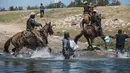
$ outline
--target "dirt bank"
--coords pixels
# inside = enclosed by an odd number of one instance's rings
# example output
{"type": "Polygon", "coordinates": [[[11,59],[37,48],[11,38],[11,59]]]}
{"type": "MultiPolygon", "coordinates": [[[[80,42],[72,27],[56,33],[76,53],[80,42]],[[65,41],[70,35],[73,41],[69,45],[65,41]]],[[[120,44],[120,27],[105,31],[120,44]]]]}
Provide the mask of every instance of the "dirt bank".
{"type": "MultiPolygon", "coordinates": [[[[55,36],[50,36],[49,39],[49,43],[52,48],[54,48],[55,52],[57,50],[61,50],[61,43],[62,35],[63,35],[62,31],[65,30],[69,31],[72,39],[79,33],[81,28],[80,29],[79,24],[82,18],[82,13],[83,9],[81,8],[59,8],[46,13],[45,14],[44,18],[40,18],[37,14],[36,20],[44,25],[45,23],[51,21],[53,25],[54,24],[57,25],[53,28],[55,33],[55,36]],[[77,22],[77,25],[73,26],[71,26],[72,22],[77,22]],[[61,37],[58,37],[59,36],[61,37]]],[[[104,31],[105,34],[115,34],[117,31],[117,29],[121,28],[125,30],[125,32],[129,33],[130,19],[130,6],[109,6],[107,7],[97,7],[98,12],[102,14],[103,16],[102,24],[104,31]],[[121,26],[122,27],[117,27],[117,26],[121,26]],[[117,20],[119,21],[115,21],[115,19],[117,20]],[[116,23],[118,24],[115,24],[116,23]]],[[[0,12],[0,48],[4,49],[3,48],[3,45],[8,38],[20,31],[25,30],[26,22],[26,21],[28,17],[30,12],[33,12],[31,11],[14,11],[10,12],[0,12]],[[15,16],[14,18],[12,17],[15,16]],[[15,14],[16,13],[18,14],[15,14]]],[[[86,48],[87,45],[83,43],[79,43],[80,48],[82,49],[86,48]]],[[[101,44],[103,44],[103,42],[99,40],[101,39],[96,39],[96,45],[101,44]]],[[[79,40],[85,42],[87,41],[83,38],[82,38],[79,40]]],[[[34,12],[38,12],[40,10],[33,10],[34,12]]]]}

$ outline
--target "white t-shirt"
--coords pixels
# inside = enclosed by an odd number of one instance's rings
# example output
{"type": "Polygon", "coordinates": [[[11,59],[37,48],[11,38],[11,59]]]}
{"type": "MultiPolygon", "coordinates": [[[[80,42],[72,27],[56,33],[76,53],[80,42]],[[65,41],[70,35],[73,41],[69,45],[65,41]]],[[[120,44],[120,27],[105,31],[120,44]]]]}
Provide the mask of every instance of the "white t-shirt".
{"type": "Polygon", "coordinates": [[[70,40],[70,47],[74,50],[75,50],[79,48],[78,45],[73,41],[75,40],[70,40]]]}

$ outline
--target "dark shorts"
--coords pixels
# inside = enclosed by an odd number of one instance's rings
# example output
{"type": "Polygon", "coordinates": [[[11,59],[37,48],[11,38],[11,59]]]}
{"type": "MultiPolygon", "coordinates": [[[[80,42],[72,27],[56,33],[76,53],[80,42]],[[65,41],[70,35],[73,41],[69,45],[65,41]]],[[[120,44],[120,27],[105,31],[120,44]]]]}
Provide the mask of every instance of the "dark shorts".
{"type": "Polygon", "coordinates": [[[44,10],[40,10],[40,13],[44,13],[44,10]]]}

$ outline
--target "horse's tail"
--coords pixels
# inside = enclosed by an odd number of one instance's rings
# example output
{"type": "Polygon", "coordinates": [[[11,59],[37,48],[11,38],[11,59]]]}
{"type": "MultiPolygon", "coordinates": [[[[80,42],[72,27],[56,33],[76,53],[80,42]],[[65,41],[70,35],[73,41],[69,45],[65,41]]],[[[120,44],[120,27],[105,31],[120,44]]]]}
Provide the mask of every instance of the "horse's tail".
{"type": "Polygon", "coordinates": [[[11,38],[7,40],[4,46],[4,52],[9,53],[9,50],[8,49],[10,45],[10,43],[12,39],[13,38],[11,38]]]}

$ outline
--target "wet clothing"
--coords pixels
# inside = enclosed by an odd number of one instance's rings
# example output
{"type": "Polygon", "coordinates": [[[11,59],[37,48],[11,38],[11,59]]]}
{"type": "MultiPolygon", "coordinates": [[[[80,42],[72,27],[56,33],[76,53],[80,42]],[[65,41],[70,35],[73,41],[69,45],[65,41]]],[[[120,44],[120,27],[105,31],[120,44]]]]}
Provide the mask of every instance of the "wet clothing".
{"type": "Polygon", "coordinates": [[[72,49],[70,45],[70,40],[68,39],[63,39],[62,42],[62,48],[63,46],[62,52],[65,57],[66,53],[65,54],[66,50],[69,50],[70,51],[70,55],[73,55],[74,53],[73,47],[72,49]]]}
{"type": "Polygon", "coordinates": [[[72,49],[73,50],[70,45],[70,40],[68,39],[63,39],[62,42],[63,49],[67,49],[65,50],[69,49],[72,49]]]}
{"type": "Polygon", "coordinates": [[[129,36],[125,34],[117,34],[116,37],[116,48],[118,49],[126,47],[125,46],[125,41],[128,37],[129,39],[129,36]]]}
{"type": "Polygon", "coordinates": [[[30,17],[27,21],[27,26],[26,30],[28,31],[32,31],[33,30],[35,26],[43,26],[41,24],[36,22],[35,19],[31,18],[30,17]]]}

